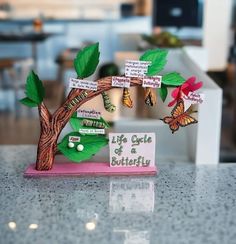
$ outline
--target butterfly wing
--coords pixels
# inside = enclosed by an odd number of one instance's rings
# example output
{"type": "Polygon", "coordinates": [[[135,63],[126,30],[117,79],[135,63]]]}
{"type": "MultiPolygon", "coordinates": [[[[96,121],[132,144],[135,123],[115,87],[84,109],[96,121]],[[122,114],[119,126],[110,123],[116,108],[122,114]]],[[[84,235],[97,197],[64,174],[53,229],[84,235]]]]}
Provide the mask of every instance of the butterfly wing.
{"type": "Polygon", "coordinates": [[[172,123],[170,122],[173,121],[173,118],[168,116],[162,119],[164,123],[168,124],[172,123]]]}
{"type": "Polygon", "coordinates": [[[193,124],[198,122],[196,119],[191,116],[186,112],[187,113],[182,114],[184,115],[179,116],[178,121],[179,125],[182,127],[189,126],[187,125],[193,124]]]}
{"type": "Polygon", "coordinates": [[[177,120],[176,122],[174,118],[173,120],[173,117],[168,116],[162,119],[164,123],[168,124],[170,129],[171,129],[172,133],[173,133],[179,129],[179,126],[177,120]]]}
{"type": "Polygon", "coordinates": [[[173,122],[175,123],[171,123],[169,126],[170,130],[171,128],[172,134],[178,130],[179,129],[179,125],[178,122],[173,122]]]}
{"type": "Polygon", "coordinates": [[[171,113],[171,115],[174,117],[172,118],[176,118],[184,113],[185,107],[184,108],[184,103],[183,99],[179,99],[176,105],[173,109],[171,113]]]}

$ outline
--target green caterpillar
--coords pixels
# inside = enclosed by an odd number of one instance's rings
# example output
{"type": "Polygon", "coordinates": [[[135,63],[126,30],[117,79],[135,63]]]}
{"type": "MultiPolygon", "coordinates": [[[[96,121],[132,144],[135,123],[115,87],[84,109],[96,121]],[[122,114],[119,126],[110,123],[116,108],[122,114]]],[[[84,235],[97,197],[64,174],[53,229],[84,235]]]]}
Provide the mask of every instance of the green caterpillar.
{"type": "Polygon", "coordinates": [[[89,126],[101,129],[104,129],[105,127],[105,123],[98,121],[91,120],[87,119],[83,119],[82,121],[82,125],[85,126],[89,127],[87,126],[89,126]]]}
{"type": "Polygon", "coordinates": [[[88,93],[85,91],[82,92],[82,93],[73,99],[71,101],[67,106],[67,109],[70,110],[77,104],[82,101],[82,100],[88,96],[88,93]]]}
{"type": "Polygon", "coordinates": [[[102,96],[105,110],[111,113],[115,111],[116,110],[116,106],[112,104],[108,95],[106,92],[102,92],[102,96]]]}

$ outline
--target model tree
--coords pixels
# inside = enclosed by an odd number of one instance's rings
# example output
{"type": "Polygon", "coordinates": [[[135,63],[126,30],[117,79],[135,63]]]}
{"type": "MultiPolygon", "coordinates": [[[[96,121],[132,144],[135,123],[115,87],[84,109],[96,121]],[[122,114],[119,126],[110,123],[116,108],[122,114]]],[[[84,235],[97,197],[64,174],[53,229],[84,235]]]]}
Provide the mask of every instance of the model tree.
{"type": "MultiPolygon", "coordinates": [[[[38,107],[41,131],[38,146],[36,164],[36,170],[50,170],[53,166],[55,155],[58,150],[71,160],[76,162],[80,162],[89,158],[100,150],[104,146],[108,144],[108,139],[103,135],[99,135],[95,134],[91,135],[79,133],[79,129],[85,127],[90,128],[106,128],[109,126],[103,118],[88,120],[82,120],[76,117],[76,111],[83,104],[97,96],[102,95],[104,102],[104,106],[107,111],[112,112],[115,110],[115,106],[111,104],[108,95],[106,91],[112,89],[112,77],[108,76],[97,80],[97,91],[72,88],[70,91],[64,103],[51,115],[43,100],[45,93],[44,87],[42,82],[37,75],[32,70],[27,78],[25,91],[26,97],[20,100],[25,105],[31,107],[38,107]],[[57,141],[62,130],[69,121],[74,131],[65,136],[59,144],[57,141]],[[68,143],[69,136],[80,136],[80,142],[73,144],[68,143]]],[[[74,67],[77,74],[77,78],[82,79],[89,77],[94,73],[99,63],[99,44],[97,43],[84,48],[79,51],[74,61],[74,67]]],[[[156,76],[159,72],[163,70],[167,62],[167,50],[156,49],[145,52],[140,58],[141,61],[149,61],[151,62],[148,68],[147,76],[156,76]]],[[[162,86],[158,91],[161,98],[164,102],[167,96],[167,87],[176,87],[181,94],[181,86],[185,83],[185,79],[177,72],[171,72],[162,76],[162,86]]],[[[157,101],[156,97],[157,89],[149,88],[144,88],[144,99],[146,104],[151,106],[155,105],[157,101]]],[[[123,91],[123,104],[132,109],[132,101],[130,97],[128,88],[121,88],[123,91]]],[[[143,81],[142,77],[131,77],[130,86],[142,86],[143,81]]],[[[169,116],[165,122],[171,125],[176,124],[185,127],[169,116]]],[[[177,103],[181,102],[181,95],[176,101],[177,103]]],[[[191,121],[187,124],[195,123],[197,121],[191,121]]],[[[186,116],[188,112],[180,114],[186,116]]]]}

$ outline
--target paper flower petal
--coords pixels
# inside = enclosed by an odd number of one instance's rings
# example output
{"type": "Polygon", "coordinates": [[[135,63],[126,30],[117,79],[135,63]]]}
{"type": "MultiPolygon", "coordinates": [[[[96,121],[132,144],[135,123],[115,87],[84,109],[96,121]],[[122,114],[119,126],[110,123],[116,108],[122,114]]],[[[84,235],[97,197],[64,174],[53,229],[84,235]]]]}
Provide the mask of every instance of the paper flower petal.
{"type": "Polygon", "coordinates": [[[197,90],[201,88],[203,84],[203,82],[197,82],[197,83],[192,85],[190,88],[192,92],[197,90]]]}
{"type": "Polygon", "coordinates": [[[173,98],[177,98],[179,94],[181,87],[179,87],[175,88],[172,92],[171,95],[173,98]]]}
{"type": "Polygon", "coordinates": [[[194,84],[196,80],[196,78],[197,77],[193,76],[191,77],[188,79],[187,79],[185,83],[188,83],[190,85],[194,84]]]}

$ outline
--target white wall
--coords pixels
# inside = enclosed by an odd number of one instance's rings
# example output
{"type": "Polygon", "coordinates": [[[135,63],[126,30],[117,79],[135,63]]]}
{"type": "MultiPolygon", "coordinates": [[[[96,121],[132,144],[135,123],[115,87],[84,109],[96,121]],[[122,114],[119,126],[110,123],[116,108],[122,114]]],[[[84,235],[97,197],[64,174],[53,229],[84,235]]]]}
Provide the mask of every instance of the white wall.
{"type": "Polygon", "coordinates": [[[203,26],[204,30],[203,39],[203,45],[206,49],[208,54],[208,70],[223,70],[226,68],[231,36],[230,28],[231,20],[233,5],[232,0],[205,0],[203,26]]]}

